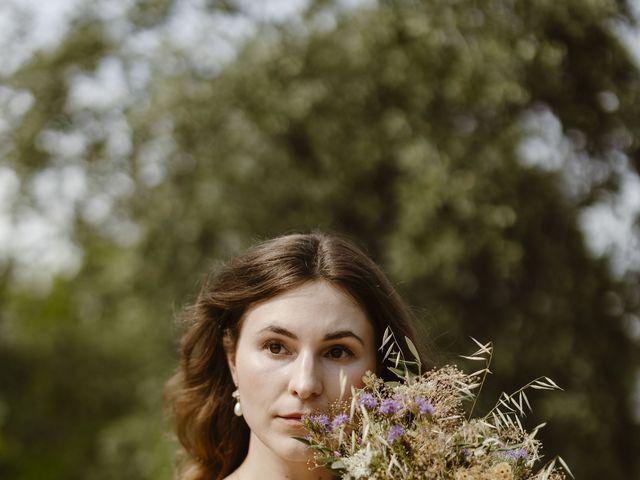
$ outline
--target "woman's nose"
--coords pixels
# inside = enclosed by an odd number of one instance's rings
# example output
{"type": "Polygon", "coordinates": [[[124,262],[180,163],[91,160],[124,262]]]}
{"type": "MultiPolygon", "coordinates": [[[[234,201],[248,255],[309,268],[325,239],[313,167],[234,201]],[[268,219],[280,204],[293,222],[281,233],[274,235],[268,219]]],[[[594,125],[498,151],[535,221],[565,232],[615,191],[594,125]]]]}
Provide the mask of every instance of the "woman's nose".
{"type": "Polygon", "coordinates": [[[314,358],[313,354],[306,352],[301,352],[291,366],[293,367],[289,387],[290,393],[297,396],[302,399],[306,399],[311,397],[320,395],[322,393],[323,385],[318,363],[314,358]]]}

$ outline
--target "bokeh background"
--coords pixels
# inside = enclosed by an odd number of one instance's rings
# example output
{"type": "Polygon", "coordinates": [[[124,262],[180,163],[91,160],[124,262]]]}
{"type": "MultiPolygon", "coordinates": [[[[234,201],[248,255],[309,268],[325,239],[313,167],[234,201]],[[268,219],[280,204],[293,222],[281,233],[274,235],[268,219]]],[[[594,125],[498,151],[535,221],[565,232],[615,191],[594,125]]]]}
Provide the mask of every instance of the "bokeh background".
{"type": "Polygon", "coordinates": [[[162,385],[176,366],[176,312],[193,299],[207,269],[261,239],[288,232],[319,228],[344,233],[359,242],[388,272],[445,358],[472,351],[469,336],[495,343],[494,374],[486,385],[479,413],[498,397],[539,375],[548,375],[565,388],[564,392],[534,395],[530,426],[549,421],[542,434],[547,453],[563,455],[579,479],[640,479],[640,257],[638,219],[640,208],[640,7],[636,0],[242,0],[33,0],[4,0],[0,5],[0,380],[0,478],[16,480],[67,479],[171,479],[174,445],[162,408],[162,385]]]}

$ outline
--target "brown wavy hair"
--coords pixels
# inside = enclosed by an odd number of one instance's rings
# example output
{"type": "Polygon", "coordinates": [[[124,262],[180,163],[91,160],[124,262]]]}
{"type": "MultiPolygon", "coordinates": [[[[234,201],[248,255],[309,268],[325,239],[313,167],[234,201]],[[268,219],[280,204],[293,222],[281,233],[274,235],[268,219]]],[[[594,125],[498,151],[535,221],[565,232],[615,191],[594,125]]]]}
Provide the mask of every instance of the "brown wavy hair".
{"type": "MultiPolygon", "coordinates": [[[[166,384],[166,401],[175,420],[177,437],[181,445],[178,461],[178,479],[183,480],[221,480],[235,470],[244,459],[248,451],[249,429],[244,419],[233,414],[232,392],[235,388],[227,363],[225,347],[232,348],[238,337],[241,318],[250,306],[313,280],[325,280],[349,293],[365,311],[373,325],[379,346],[385,327],[390,327],[399,341],[409,336],[418,347],[424,364],[429,364],[424,343],[417,340],[413,315],[378,266],[354,244],[338,236],[317,233],[285,235],[259,244],[245,253],[212,271],[203,285],[195,303],[186,309],[182,317],[187,327],[180,344],[180,362],[178,370],[166,384]]],[[[378,352],[378,374],[385,378],[389,375],[378,352]]]]}

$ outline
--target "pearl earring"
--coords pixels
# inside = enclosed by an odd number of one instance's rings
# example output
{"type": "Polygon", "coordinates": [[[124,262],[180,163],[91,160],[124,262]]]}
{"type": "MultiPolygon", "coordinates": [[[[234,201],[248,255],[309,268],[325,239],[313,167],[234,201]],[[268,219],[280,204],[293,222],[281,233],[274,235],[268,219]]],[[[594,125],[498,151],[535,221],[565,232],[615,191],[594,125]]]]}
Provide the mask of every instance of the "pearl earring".
{"type": "Polygon", "coordinates": [[[242,409],[240,401],[240,397],[239,390],[237,389],[232,393],[232,397],[236,400],[233,411],[236,416],[242,416],[242,409]]]}

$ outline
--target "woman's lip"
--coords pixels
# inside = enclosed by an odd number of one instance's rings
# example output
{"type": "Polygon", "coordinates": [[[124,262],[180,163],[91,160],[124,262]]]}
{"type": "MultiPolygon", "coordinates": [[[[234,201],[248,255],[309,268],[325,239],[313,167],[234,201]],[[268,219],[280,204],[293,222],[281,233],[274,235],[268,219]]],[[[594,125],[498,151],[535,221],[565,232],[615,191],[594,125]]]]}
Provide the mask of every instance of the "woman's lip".
{"type": "Polygon", "coordinates": [[[276,415],[281,418],[285,418],[290,419],[290,418],[301,419],[304,415],[304,413],[300,412],[291,412],[291,413],[276,415]]]}
{"type": "Polygon", "coordinates": [[[290,425],[300,425],[301,423],[301,417],[299,416],[278,416],[277,418],[281,420],[282,422],[287,424],[290,425]]]}

